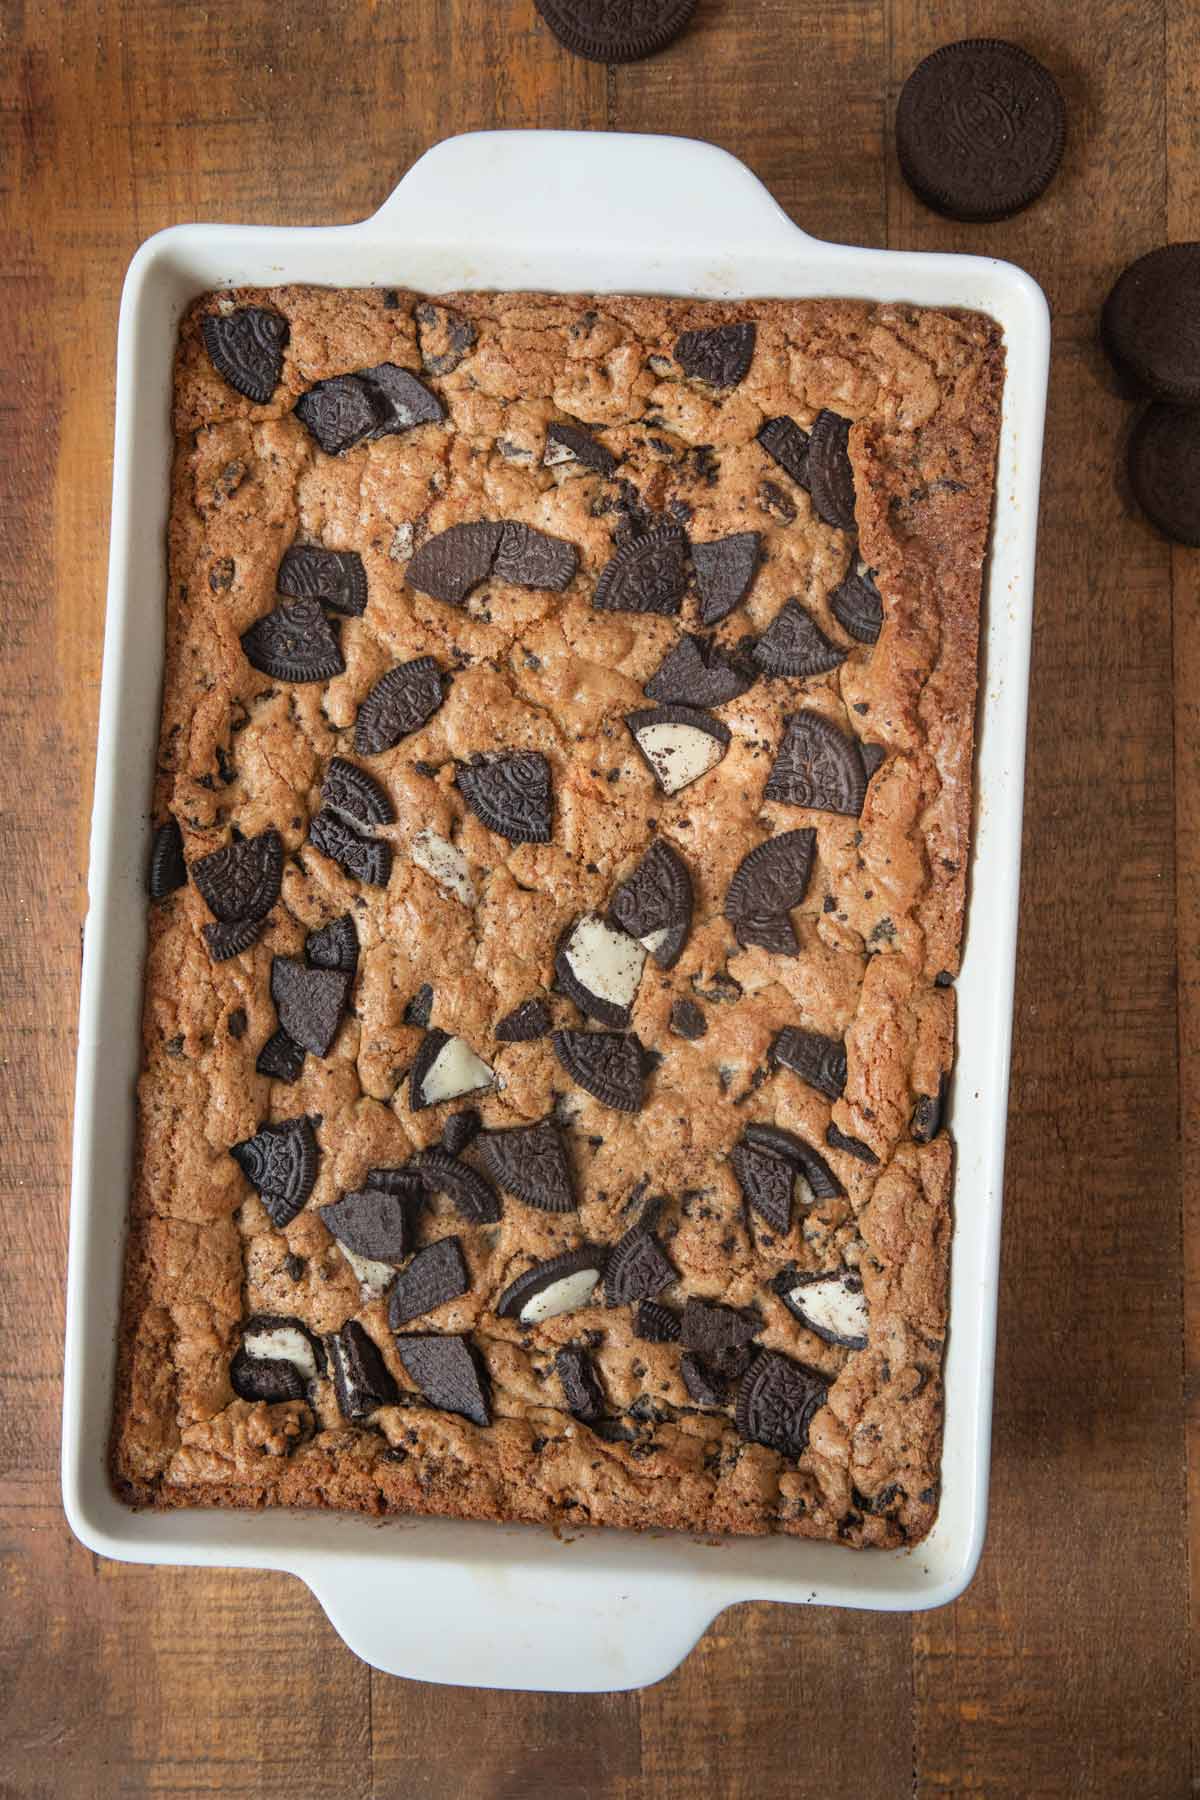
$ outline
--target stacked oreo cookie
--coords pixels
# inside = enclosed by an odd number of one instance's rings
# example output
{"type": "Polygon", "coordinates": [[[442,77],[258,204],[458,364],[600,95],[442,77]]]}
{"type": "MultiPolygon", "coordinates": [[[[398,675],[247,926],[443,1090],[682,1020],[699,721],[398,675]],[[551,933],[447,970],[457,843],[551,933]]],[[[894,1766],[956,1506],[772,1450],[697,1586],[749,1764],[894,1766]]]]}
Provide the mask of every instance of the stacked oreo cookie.
{"type": "Polygon", "coordinates": [[[1166,537],[1185,545],[1200,546],[1200,243],[1191,242],[1161,247],[1139,258],[1125,269],[1108,295],[1101,316],[1101,335],[1106,351],[1134,395],[1147,402],[1135,423],[1128,446],[1128,471],[1133,493],[1148,518],[1166,537]]]}

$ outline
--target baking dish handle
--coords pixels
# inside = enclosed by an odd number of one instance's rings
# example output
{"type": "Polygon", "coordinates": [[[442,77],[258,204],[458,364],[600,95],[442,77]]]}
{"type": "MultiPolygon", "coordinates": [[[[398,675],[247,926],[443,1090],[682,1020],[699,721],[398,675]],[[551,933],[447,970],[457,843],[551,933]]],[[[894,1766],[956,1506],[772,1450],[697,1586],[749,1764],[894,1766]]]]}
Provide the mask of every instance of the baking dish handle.
{"type": "Polygon", "coordinates": [[[806,238],[743,162],[713,144],[681,137],[621,133],[519,130],[466,133],[437,143],[412,166],[367,225],[373,230],[412,243],[451,233],[458,240],[503,238],[524,245],[572,246],[582,238],[590,251],[607,244],[654,243],[665,255],[711,245],[712,258],[724,262],[742,246],[758,255],[781,243],[794,252],[797,238],[806,238]]]}

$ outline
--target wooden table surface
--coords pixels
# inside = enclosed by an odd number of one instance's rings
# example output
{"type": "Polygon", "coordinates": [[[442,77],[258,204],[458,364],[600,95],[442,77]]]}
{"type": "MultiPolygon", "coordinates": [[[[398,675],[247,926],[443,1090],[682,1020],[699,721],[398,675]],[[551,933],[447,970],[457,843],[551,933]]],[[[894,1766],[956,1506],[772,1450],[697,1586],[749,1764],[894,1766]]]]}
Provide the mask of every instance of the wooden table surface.
{"type": "Polygon", "coordinates": [[[1189,1539],[1200,1550],[1197,1410],[1200,1124],[1200,552],[1172,551],[1134,512],[1116,472],[1129,414],[1095,341],[1098,305],[1120,266],[1160,242],[1200,236],[1200,13],[1182,0],[701,0],[692,30],[664,56],[616,71],[569,59],[521,0],[0,0],[0,1312],[0,1794],[7,1796],[485,1797],[864,1800],[912,1794],[1180,1796],[1192,1790],[1196,1709],[1189,1671],[1198,1589],[1189,1586],[1189,1539]],[[848,243],[995,253],[1029,268],[1049,293],[1055,341],[1042,504],[990,1537],[977,1581],[956,1606],[915,1618],[746,1605],[723,1616],[675,1675],[645,1692],[584,1699],[451,1690],[375,1676],[346,1651],[303,1586],[286,1577],[103,1564],[73,1541],[60,1509],[57,1460],[71,1081],[104,596],[116,312],[124,266],[142,237],[179,220],[341,223],[371,211],[420,151],[446,134],[484,125],[676,131],[714,139],[746,160],[806,229],[848,243]],[[1044,59],[1064,87],[1071,127],[1064,169],[1044,200],[1016,220],[983,228],[940,221],[916,202],[898,175],[889,122],[900,83],[937,43],[989,33],[1013,37],[1044,59]]]}

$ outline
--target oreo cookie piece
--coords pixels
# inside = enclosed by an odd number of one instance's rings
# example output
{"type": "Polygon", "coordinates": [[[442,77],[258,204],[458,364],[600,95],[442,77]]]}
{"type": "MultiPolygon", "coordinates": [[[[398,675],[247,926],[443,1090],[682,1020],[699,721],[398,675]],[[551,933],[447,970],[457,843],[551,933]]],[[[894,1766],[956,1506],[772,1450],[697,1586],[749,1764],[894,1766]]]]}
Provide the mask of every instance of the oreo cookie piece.
{"type": "Polygon", "coordinates": [[[279,1029],[265,1042],[256,1059],[256,1072],[268,1078],[281,1081],[290,1085],[298,1079],[303,1069],[305,1052],[301,1046],[293,1041],[284,1030],[279,1029]]]}
{"type": "Polygon", "coordinates": [[[283,846],[279,833],[272,829],[251,838],[240,839],[196,861],[191,868],[192,879],[215,918],[223,924],[262,919],[279,898],[283,861],[283,846]]]}
{"type": "Polygon", "coordinates": [[[556,1352],[555,1364],[568,1410],[585,1423],[594,1423],[602,1417],[605,1409],[605,1397],[591,1356],[584,1350],[575,1346],[566,1346],[556,1352]]]}
{"type": "Polygon", "coordinates": [[[201,927],[212,961],[216,963],[228,960],[250,948],[261,936],[267,921],[261,918],[219,923],[209,923],[201,927]]]}
{"type": "Polygon", "coordinates": [[[469,320],[448,308],[429,302],[423,302],[414,309],[422,365],[429,374],[440,375],[451,373],[457,368],[476,341],[475,329],[469,320]]]}
{"type": "Polygon", "coordinates": [[[328,1057],[348,1004],[353,977],[342,971],[313,968],[296,958],[276,956],[272,959],[270,989],[281,1027],[293,1041],[315,1056],[328,1057]]]}
{"type": "Polygon", "coordinates": [[[406,573],[407,583],[419,591],[448,604],[461,606],[473,588],[489,576],[505,529],[501,522],[480,520],[455,525],[425,541],[409,561],[406,573]]]}
{"type": "Polygon", "coordinates": [[[869,782],[878,769],[886,759],[887,752],[884,746],[875,743],[860,741],[859,748],[866,778],[869,782]]]}
{"type": "Polygon", "coordinates": [[[396,1332],[416,1318],[423,1317],[448,1301],[460,1297],[468,1291],[469,1281],[460,1241],[457,1237],[449,1236],[438,1240],[418,1252],[393,1285],[389,1300],[388,1317],[391,1328],[396,1332]]]}
{"type": "Polygon", "coordinates": [[[1111,359],[1125,375],[1156,398],[1194,404],[1200,401],[1200,243],[1186,242],[1160,247],[1140,257],[1124,270],[1106,299],[1101,317],[1101,338],[1111,359]]]}
{"type": "Polygon", "coordinates": [[[669,969],[678,961],[690,933],[695,899],[690,876],[682,857],[667,840],[657,837],[629,877],[616,888],[609,905],[608,915],[649,953],[660,968],[669,969]]]}
{"type": "Polygon", "coordinates": [[[790,1229],[792,1204],[796,1181],[796,1171],[791,1162],[742,1140],[733,1146],[730,1156],[731,1165],[741,1193],[747,1205],[761,1216],[772,1229],[782,1235],[790,1229]]]}
{"type": "Polygon", "coordinates": [[[359,444],[372,434],[386,416],[385,402],[379,391],[355,374],[345,374],[315,383],[295,404],[294,413],[325,454],[338,455],[359,444]]]}
{"type": "Polygon", "coordinates": [[[155,829],[152,845],[148,879],[148,893],[153,900],[160,900],[185,885],[188,873],[183,853],[183,844],[180,826],[174,817],[170,817],[155,829]]]}
{"type": "Polygon", "coordinates": [[[928,1095],[919,1095],[911,1118],[910,1133],[914,1142],[921,1144],[929,1143],[942,1129],[949,1086],[949,1076],[943,1071],[939,1081],[938,1093],[934,1096],[928,1095]]]}
{"type": "Polygon", "coordinates": [[[758,531],[748,531],[729,535],[716,541],[692,544],[692,557],[700,603],[700,617],[703,625],[710,627],[720,622],[743,602],[753,582],[761,558],[762,538],[758,531]]]}
{"type": "Polygon", "coordinates": [[[276,577],[276,587],[281,594],[298,599],[313,599],[349,616],[361,616],[365,611],[368,597],[366,571],[358,552],[329,550],[319,546],[296,543],[285,552],[276,577]]]}
{"type": "Polygon", "coordinates": [[[750,370],[756,342],[756,325],[751,320],[711,328],[686,331],[678,338],[674,347],[675,358],[687,376],[699,379],[716,388],[727,389],[738,385],[750,370]]]}
{"type": "Polygon", "coordinates": [[[639,1221],[630,1228],[611,1250],[605,1270],[604,1283],[606,1304],[611,1307],[652,1299],[677,1279],[677,1273],[650,1228],[657,1208],[648,1208],[639,1221]]]}
{"type": "Polygon", "coordinates": [[[477,1136],[483,1126],[478,1110],[466,1107],[448,1116],[443,1127],[441,1145],[448,1155],[456,1157],[462,1154],[477,1136]]]}
{"type": "Polygon", "coordinates": [[[784,737],[763,793],[767,801],[859,817],[866,794],[867,778],[858,744],[819,713],[804,711],[789,716],[784,737]]]}
{"type": "Polygon", "coordinates": [[[870,1166],[878,1166],[879,1158],[869,1145],[859,1139],[842,1132],[832,1121],[826,1129],[826,1143],[830,1147],[843,1152],[870,1166]]]}
{"type": "Polygon", "coordinates": [[[701,1407],[714,1408],[725,1405],[729,1383],[694,1352],[687,1352],[680,1358],[680,1374],[689,1396],[701,1407]]]}
{"type": "Polygon", "coordinates": [[[551,1044],[560,1063],[570,1078],[602,1104],[615,1110],[630,1113],[639,1112],[643,1099],[644,1063],[642,1046],[635,1034],[612,1031],[560,1030],[551,1033],[551,1044]]]}
{"type": "Polygon", "coordinates": [[[681,1324],[678,1314],[668,1307],[654,1300],[645,1300],[639,1303],[635,1317],[634,1335],[642,1341],[660,1343],[677,1342],[681,1333],[681,1324]]]}
{"type": "Polygon", "coordinates": [[[610,0],[535,0],[538,12],[560,43],[575,56],[607,64],[631,62],[653,55],[671,43],[684,29],[694,11],[696,0],[641,0],[614,6],[610,0]]]}
{"type": "Polygon", "coordinates": [[[597,583],[592,602],[597,609],[663,616],[677,615],[687,584],[687,537],[678,524],[659,524],[622,545],[603,570],[597,583]]]}
{"type": "Polygon", "coordinates": [[[491,1424],[489,1380],[476,1349],[464,1335],[406,1334],[396,1337],[396,1347],[401,1363],[428,1403],[439,1410],[464,1416],[475,1425],[485,1428],[491,1424]]]}
{"type": "Polygon", "coordinates": [[[800,486],[807,490],[809,485],[808,465],[810,441],[809,435],[790,416],[780,415],[767,420],[757,434],[757,440],[773,461],[800,486]]]}
{"type": "Polygon", "coordinates": [[[330,1334],[327,1342],[338,1404],[343,1416],[352,1423],[362,1423],[381,1406],[396,1404],[399,1397],[397,1386],[375,1342],[357,1320],[351,1319],[338,1332],[330,1334]]]}
{"type": "Polygon", "coordinates": [[[1130,440],[1128,463],[1130,480],[1137,501],[1152,523],[1169,539],[1185,545],[1200,546],[1200,411],[1159,402],[1150,405],[1140,418],[1130,440]]]}
{"type": "Polygon", "coordinates": [[[491,572],[497,579],[534,589],[560,592],[568,586],[578,567],[578,553],[574,544],[540,531],[526,524],[511,520],[503,522],[500,540],[491,572]]]}
{"type": "Polygon", "coordinates": [[[535,1124],[485,1132],[479,1139],[478,1149],[485,1168],[499,1187],[537,1209],[547,1213],[562,1213],[574,1209],[577,1204],[566,1147],[559,1129],[551,1116],[535,1124]]]}
{"type": "Polygon", "coordinates": [[[685,999],[680,999],[673,1002],[670,1017],[670,1031],[686,1040],[694,1042],[703,1038],[707,1031],[707,1021],[702,1009],[695,1002],[685,999]]]}
{"type": "Polygon", "coordinates": [[[603,1278],[606,1252],[599,1247],[586,1246],[534,1265],[506,1287],[496,1304],[496,1316],[515,1318],[524,1324],[537,1324],[566,1312],[575,1311],[594,1303],[594,1291],[603,1278]]]}
{"type": "Polygon", "coordinates": [[[206,348],[216,371],[235,391],[256,404],[264,405],[270,402],[281,379],[284,349],[289,339],[289,325],[283,316],[269,309],[257,307],[243,307],[226,314],[214,313],[204,317],[202,331],[206,348]]]}
{"type": "Polygon", "coordinates": [[[300,1319],[290,1316],[254,1314],[243,1323],[240,1345],[230,1364],[230,1382],[237,1397],[250,1402],[276,1403],[307,1399],[313,1383],[326,1372],[326,1355],[320,1340],[300,1319]]]}
{"type": "Polygon", "coordinates": [[[311,1120],[304,1114],[276,1124],[265,1124],[252,1136],[231,1146],[230,1152],[252,1187],[256,1189],[273,1223],[281,1229],[299,1213],[311,1193],[316,1180],[319,1152],[311,1120]]]}
{"type": "Polygon", "coordinates": [[[673,795],[701,777],[723,759],[731,740],[729,729],[719,720],[698,709],[675,705],[640,710],[626,716],[626,723],[640,752],[664,793],[673,795]]]}
{"type": "Polygon", "coordinates": [[[345,666],[335,629],[316,600],[307,599],[281,605],[258,620],[241,637],[241,647],[251,665],[272,680],[300,683],[324,681],[344,672],[345,666]]]}
{"type": "Polygon", "coordinates": [[[846,661],[846,652],[831,642],[795,598],[786,601],[765,632],[755,644],[752,653],[754,660],[768,676],[807,678],[832,671],[846,661]]]}
{"type": "Polygon", "coordinates": [[[412,1249],[416,1207],[411,1197],[403,1197],[370,1186],[344,1194],[339,1200],[317,1209],[324,1224],[334,1238],[357,1257],[391,1265],[399,1265],[412,1249]]]}
{"type": "Polygon", "coordinates": [[[684,634],[668,653],[653,676],[645,685],[645,693],[656,702],[704,708],[723,704],[745,693],[756,679],[756,670],[744,663],[740,663],[713,639],[684,634]]]}
{"type": "Polygon", "coordinates": [[[430,1024],[434,999],[433,987],[427,983],[421,986],[406,1004],[403,1015],[403,1024],[425,1028],[430,1024]]]}
{"type": "Polygon", "coordinates": [[[525,1042],[537,1040],[547,1035],[551,1026],[551,1016],[548,1008],[542,1000],[534,998],[523,1002],[507,1014],[496,1024],[495,1035],[500,1042],[525,1042]]]}
{"type": "Polygon", "coordinates": [[[419,1152],[406,1167],[406,1172],[418,1175],[426,1189],[446,1195],[466,1222],[476,1224],[496,1223],[502,1214],[499,1197],[487,1179],[462,1159],[448,1155],[441,1147],[419,1152]]]}
{"type": "Polygon", "coordinates": [[[592,913],[577,919],[565,935],[555,957],[554,970],[561,990],[587,1015],[612,1028],[622,1030],[629,1026],[632,1004],[637,996],[647,952],[637,940],[592,913]]]}
{"type": "Polygon", "coordinates": [[[370,774],[345,758],[334,755],[328,764],[322,788],[322,804],[341,816],[358,831],[366,831],[369,827],[390,824],[395,821],[395,811],[385,790],[370,774]]]}
{"type": "Polygon", "coordinates": [[[546,444],[543,460],[544,466],[554,466],[575,460],[603,477],[611,476],[617,465],[617,458],[589,431],[576,424],[564,421],[553,421],[547,426],[546,444]]]}
{"type": "Polygon", "coordinates": [[[741,921],[759,920],[786,914],[804,900],[810,879],[816,844],[816,832],[810,827],[780,833],[753,848],[740,862],[729,884],[724,903],[724,916],[736,926],[741,921]]]}
{"type": "Polygon", "coordinates": [[[805,1204],[811,1204],[813,1199],[829,1199],[842,1196],[844,1191],[822,1156],[810,1145],[793,1133],[777,1126],[751,1122],[745,1129],[744,1138],[749,1145],[790,1162],[804,1182],[808,1192],[802,1195],[805,1204]]]}
{"type": "Polygon", "coordinates": [[[800,944],[790,915],[785,914],[763,915],[748,914],[734,921],[734,932],[739,946],[746,949],[761,947],[766,953],[794,957],[799,954],[800,944]]]}
{"type": "Polygon", "coordinates": [[[1065,142],[1065,107],[1059,86],[1046,68],[1019,46],[998,39],[971,39],[940,47],[917,65],[902,88],[896,114],[896,140],[901,172],[920,199],[933,209],[955,219],[974,221],[1001,219],[1021,210],[1042,194],[1059,167],[1065,142]]]}
{"type": "Polygon", "coordinates": [[[685,1304],[681,1329],[681,1340],[686,1347],[697,1352],[711,1364],[719,1364],[724,1357],[748,1344],[763,1329],[763,1321],[758,1316],[720,1304],[689,1296],[685,1304]]]}
{"type": "Polygon", "coordinates": [[[483,824],[512,843],[550,842],[552,826],[552,791],[550,765],[542,753],[528,750],[505,753],[458,768],[456,781],[467,805],[483,824]]]}
{"type": "Polygon", "coordinates": [[[851,424],[849,419],[826,409],[818,413],[810,435],[808,461],[808,473],[810,492],[816,512],[827,524],[846,531],[854,530],[856,524],[854,478],[848,450],[848,440],[851,424]]]}
{"type": "Polygon", "coordinates": [[[833,1102],[839,1100],[844,1092],[847,1076],[847,1065],[845,1047],[842,1041],[796,1027],[785,1027],[778,1032],[771,1045],[770,1060],[774,1066],[787,1068],[833,1102]]]}
{"type": "Polygon", "coordinates": [[[373,440],[400,433],[421,424],[443,422],[446,416],[445,407],[437,394],[411,372],[390,361],[357,371],[357,378],[367,384],[373,392],[379,419],[368,435],[373,440]]]}
{"type": "Polygon", "coordinates": [[[338,864],[346,875],[368,885],[386,887],[391,873],[393,854],[390,845],[380,840],[362,835],[329,807],[322,807],[310,822],[309,840],[317,850],[338,864]]]}
{"type": "Polygon", "coordinates": [[[387,671],[374,685],[360,704],[355,723],[355,749],[361,755],[381,754],[427,723],[444,702],[445,689],[441,673],[435,660],[427,656],[415,659],[387,671]]]}
{"type": "Polygon", "coordinates": [[[359,952],[358,937],[352,914],[346,913],[334,919],[324,926],[307,934],[305,949],[306,959],[313,968],[336,970],[352,975],[356,972],[359,952]]]}
{"type": "Polygon", "coordinates": [[[744,1439],[763,1445],[788,1458],[798,1458],[807,1447],[809,1428],[814,1415],[826,1404],[828,1384],[824,1375],[774,1351],[764,1352],[755,1360],[743,1378],[738,1390],[735,1418],[738,1431],[744,1439]]]}
{"type": "Polygon", "coordinates": [[[801,1275],[793,1269],[781,1271],[770,1284],[790,1312],[807,1328],[828,1343],[856,1350],[868,1347],[869,1315],[861,1278],[855,1271],[844,1269],[832,1273],[801,1275]]]}
{"type": "Polygon", "coordinates": [[[416,1111],[492,1087],[495,1078],[493,1070],[478,1057],[466,1040],[436,1028],[428,1031],[419,1049],[409,1076],[410,1109],[416,1111]]]}
{"type": "Polygon", "coordinates": [[[858,557],[854,567],[828,595],[830,608],[838,624],[856,641],[873,645],[879,637],[883,619],[882,598],[874,579],[874,572],[858,557]]]}

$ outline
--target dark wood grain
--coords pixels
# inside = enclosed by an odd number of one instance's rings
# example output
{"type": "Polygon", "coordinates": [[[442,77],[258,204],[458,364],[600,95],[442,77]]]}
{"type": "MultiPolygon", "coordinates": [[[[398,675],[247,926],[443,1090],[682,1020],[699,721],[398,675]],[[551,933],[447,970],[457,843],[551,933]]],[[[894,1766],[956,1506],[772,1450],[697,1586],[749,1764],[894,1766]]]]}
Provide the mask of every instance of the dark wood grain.
{"type": "Polygon", "coordinates": [[[1200,235],[1200,19],[1191,0],[823,0],[702,0],[686,37],[650,63],[609,71],[565,56],[525,0],[248,0],[223,10],[191,0],[0,0],[0,1210],[0,1794],[31,1800],[118,1796],[428,1796],[430,1800],[679,1800],[994,1795],[1178,1796],[1191,1790],[1198,1712],[1188,1656],[1200,1618],[1200,752],[1200,552],[1170,551],[1134,513],[1118,472],[1129,411],[1095,343],[1096,310],[1116,270],[1158,241],[1200,235]],[[806,230],[845,241],[981,251],[1018,260],[1046,286],[1056,320],[1037,602],[991,1534],[978,1580],[957,1606],[917,1619],[747,1605],[722,1616],[676,1674],[641,1695],[545,1698],[441,1689],[374,1676],[348,1654],[300,1584],[282,1577],[103,1565],[73,1542],[58,1507],[57,1446],[70,1087],[103,607],[115,313],[125,261],[148,232],[191,217],[332,223],[369,213],[423,148],[450,132],[493,124],[668,131],[712,138],[744,158],[806,230]],[[969,228],[937,219],[914,200],[896,173],[889,122],[902,78],[927,49],[961,34],[1014,36],[1049,62],[1065,88],[1071,132],[1064,169],[1045,199],[1013,222],[969,228]]]}

